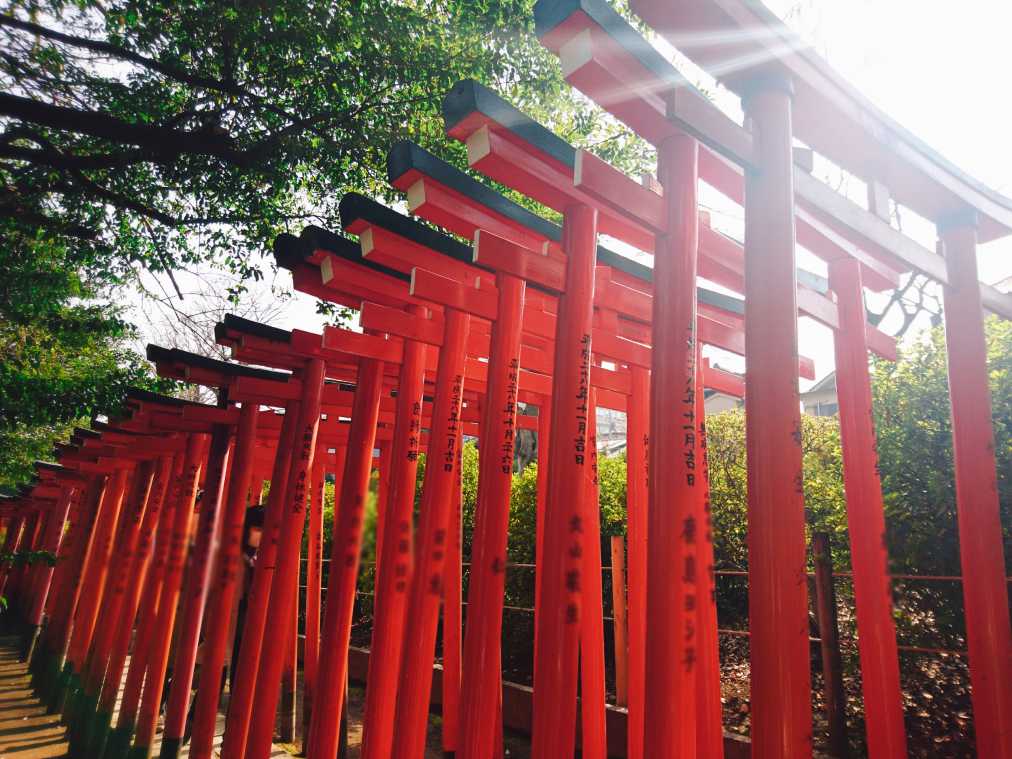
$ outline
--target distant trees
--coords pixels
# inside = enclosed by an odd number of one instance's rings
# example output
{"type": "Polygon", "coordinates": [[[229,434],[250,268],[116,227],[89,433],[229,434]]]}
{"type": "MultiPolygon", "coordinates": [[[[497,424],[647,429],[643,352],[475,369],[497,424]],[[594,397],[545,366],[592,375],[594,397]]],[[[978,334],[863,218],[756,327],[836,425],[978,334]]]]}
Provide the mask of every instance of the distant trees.
{"type": "Polygon", "coordinates": [[[42,229],[32,236],[8,220],[0,219],[0,348],[0,490],[10,490],[30,476],[34,459],[51,459],[53,441],[66,438],[74,424],[85,423],[91,414],[117,412],[127,387],[165,388],[171,384],[154,381],[143,359],[131,349],[132,327],[121,319],[121,310],[103,298],[102,273],[94,271],[101,266],[87,255],[89,248],[74,248],[42,229]]]}

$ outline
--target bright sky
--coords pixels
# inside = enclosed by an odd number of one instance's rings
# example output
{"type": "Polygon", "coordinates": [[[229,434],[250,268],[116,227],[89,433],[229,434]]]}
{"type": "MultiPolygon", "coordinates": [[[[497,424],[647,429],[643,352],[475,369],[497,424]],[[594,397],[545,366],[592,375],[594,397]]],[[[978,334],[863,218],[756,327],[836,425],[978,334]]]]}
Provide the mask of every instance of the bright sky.
{"type": "MultiPolygon", "coordinates": [[[[989,0],[964,0],[958,3],[935,0],[766,0],[766,5],[783,18],[839,72],[885,112],[962,169],[1004,194],[1012,196],[1012,152],[1008,143],[1012,104],[999,93],[995,73],[1007,70],[1012,58],[1007,32],[1012,26],[1012,3],[989,0]]],[[[817,378],[833,370],[832,332],[803,318],[799,324],[799,350],[815,360],[817,378]]],[[[981,281],[992,283],[1012,275],[1012,237],[982,246],[978,257],[981,281]]],[[[812,262],[802,256],[798,262],[813,269],[812,262]]]]}
{"type": "MultiPolygon", "coordinates": [[[[1012,150],[1009,145],[1012,105],[999,82],[1012,63],[1008,32],[1012,27],[1012,4],[1003,0],[964,0],[958,3],[940,0],[766,0],[769,7],[782,16],[842,74],[887,113],[950,160],[995,189],[1012,196],[1012,150]]],[[[800,352],[815,359],[818,379],[833,369],[831,332],[802,318],[799,330],[800,352]]],[[[995,282],[1012,274],[1012,237],[981,248],[980,271],[982,281],[995,282]]],[[[318,330],[322,320],[315,314],[314,299],[300,294],[273,321],[279,327],[318,330]]],[[[723,223],[733,235],[741,223],[730,217],[723,223]]],[[[801,263],[817,271],[818,264],[802,258],[801,263]]],[[[248,297],[271,297],[270,292],[253,292],[248,297]]],[[[741,366],[722,358],[721,363],[740,370],[741,366]]],[[[288,283],[287,273],[279,274],[279,283],[288,283]]]]}
{"type": "MultiPolygon", "coordinates": [[[[767,0],[767,5],[781,16],[798,6],[800,11],[790,15],[787,20],[843,75],[888,114],[958,166],[1001,193],[1012,196],[1012,150],[1009,145],[1012,104],[1005,96],[998,77],[1009,69],[1012,59],[1008,31],[1012,26],[1012,3],[995,0],[797,0],[767,0]]],[[[993,282],[1012,275],[1012,237],[981,249],[980,273],[982,281],[993,282]]]]}

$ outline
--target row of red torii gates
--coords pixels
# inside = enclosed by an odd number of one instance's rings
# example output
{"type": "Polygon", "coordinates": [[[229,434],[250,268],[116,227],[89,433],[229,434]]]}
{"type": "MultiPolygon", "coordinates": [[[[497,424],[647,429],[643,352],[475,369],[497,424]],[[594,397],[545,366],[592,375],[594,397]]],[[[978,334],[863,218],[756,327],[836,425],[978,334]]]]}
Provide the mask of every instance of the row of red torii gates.
{"type": "Polygon", "coordinates": [[[210,758],[240,567],[244,511],[270,481],[263,540],[252,580],[220,754],[229,759],[268,757],[283,680],[291,677],[303,527],[309,531],[304,673],[308,757],[334,757],[338,750],[366,495],[377,448],[382,481],[374,617],[364,716],[363,757],[422,757],[425,747],[437,630],[443,612],[442,730],[444,750],[473,759],[502,754],[501,632],[513,448],[518,428],[534,427],[539,440],[533,757],[563,757],[608,755],[594,409],[605,406],[628,414],[628,743],[611,751],[634,757],[724,756],[706,468],[703,387],[745,397],[747,419],[752,756],[811,757],[812,712],[798,383],[813,367],[796,349],[799,314],[833,328],[868,753],[875,758],[907,755],[867,355],[894,356],[894,341],[866,322],[863,290],[888,291],[910,270],[927,274],[944,285],[960,543],[975,732],[979,757],[1012,757],[1012,653],[982,316],[984,309],[1012,319],[1012,300],[977,281],[976,245],[1012,232],[1012,203],[957,170],[865,101],[758,4],[741,0],[632,0],[639,17],[741,97],[746,123],[738,126],[698,92],[603,0],[540,0],[535,9],[538,37],[559,56],[566,79],[658,148],[657,179],[635,181],[588,152],[573,147],[476,82],[460,82],[443,100],[447,134],[465,143],[470,167],[562,214],[560,228],[413,144],[400,142],[388,154],[388,178],[428,226],[354,193],[340,203],[345,236],[314,228],[276,240],[275,253],[301,291],[359,310],[362,333],[332,327],[317,335],[227,318],[216,331],[233,363],[152,347],[148,353],[161,375],[216,389],[219,403],[209,406],[135,391],[122,414],[79,430],[21,494],[3,502],[7,551],[41,549],[59,553],[57,564],[6,569],[3,584],[26,623],[38,687],[68,721],[75,756],[147,757],[165,701],[161,757],[178,756],[191,710],[190,758],[210,758]],[[474,527],[467,624],[462,627],[460,477],[461,435],[480,439],[479,500],[474,527]],[[696,201],[700,180],[745,208],[745,246],[713,230],[696,201]],[[805,169],[814,151],[868,183],[867,209],[830,190],[805,169]],[[927,249],[888,224],[889,198],[938,224],[938,250],[927,249]],[[325,613],[321,613],[322,489],[326,474],[336,481],[336,510],[325,613]],[[711,367],[699,357],[704,343],[748,357],[744,379],[711,367]],[[655,256],[651,269],[597,245],[601,233],[655,256]],[[828,282],[795,270],[795,243],[827,262],[828,282]],[[412,524],[418,453],[428,453],[418,523],[412,524]],[[697,286],[697,276],[745,296],[743,300],[697,286]],[[538,416],[518,415],[518,403],[538,407],[538,416]]]}

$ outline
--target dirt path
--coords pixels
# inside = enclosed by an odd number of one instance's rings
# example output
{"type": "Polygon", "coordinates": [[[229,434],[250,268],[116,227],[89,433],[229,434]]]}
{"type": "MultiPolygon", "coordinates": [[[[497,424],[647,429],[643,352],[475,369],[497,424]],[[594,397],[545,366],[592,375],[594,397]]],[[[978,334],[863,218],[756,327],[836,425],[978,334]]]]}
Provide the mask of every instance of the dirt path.
{"type": "MultiPolygon", "coordinates": [[[[56,759],[67,756],[67,745],[64,728],[58,715],[48,715],[45,708],[32,690],[27,665],[19,660],[19,640],[16,636],[4,635],[0,637],[0,759],[56,759]]],[[[352,688],[350,693],[349,738],[348,759],[359,757],[362,730],[361,723],[365,693],[359,688],[352,688]]],[[[426,759],[439,759],[443,756],[439,746],[439,728],[430,723],[426,759]]],[[[297,748],[293,746],[274,746],[270,759],[287,759],[297,748]]],[[[216,758],[224,727],[224,716],[219,714],[215,740],[216,758]]],[[[158,756],[161,734],[159,729],[152,752],[153,756],[158,756]]],[[[188,752],[185,746],[180,757],[188,757],[188,752]]]]}
{"type": "Polygon", "coordinates": [[[59,715],[47,715],[46,710],[32,690],[26,664],[19,661],[17,637],[0,637],[0,759],[47,759],[66,756],[67,745],[64,736],[64,728],[59,719],[59,715]]]}
{"type": "MultiPolygon", "coordinates": [[[[56,759],[67,756],[67,745],[64,726],[60,723],[60,715],[48,715],[45,708],[33,692],[26,664],[19,660],[19,641],[16,636],[0,636],[0,759],[56,759]]],[[[215,745],[216,749],[220,744],[224,726],[224,717],[219,715],[215,745]]],[[[287,759],[291,755],[275,745],[270,759],[287,759]]],[[[152,752],[153,757],[159,755],[161,734],[159,729],[152,752]]],[[[188,757],[188,751],[184,748],[180,757],[188,757]]]]}

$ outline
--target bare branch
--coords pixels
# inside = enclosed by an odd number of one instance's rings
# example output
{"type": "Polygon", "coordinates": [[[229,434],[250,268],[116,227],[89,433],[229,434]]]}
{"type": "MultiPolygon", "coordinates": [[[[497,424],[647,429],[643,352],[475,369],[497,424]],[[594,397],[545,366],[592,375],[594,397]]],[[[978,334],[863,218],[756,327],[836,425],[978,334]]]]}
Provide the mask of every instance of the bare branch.
{"type": "Polygon", "coordinates": [[[234,94],[243,94],[241,89],[216,79],[194,75],[184,70],[163,63],[107,41],[96,40],[60,32],[29,21],[25,21],[6,14],[0,14],[0,25],[28,32],[35,36],[89,50],[97,53],[133,63],[193,87],[217,90],[234,94]]]}

